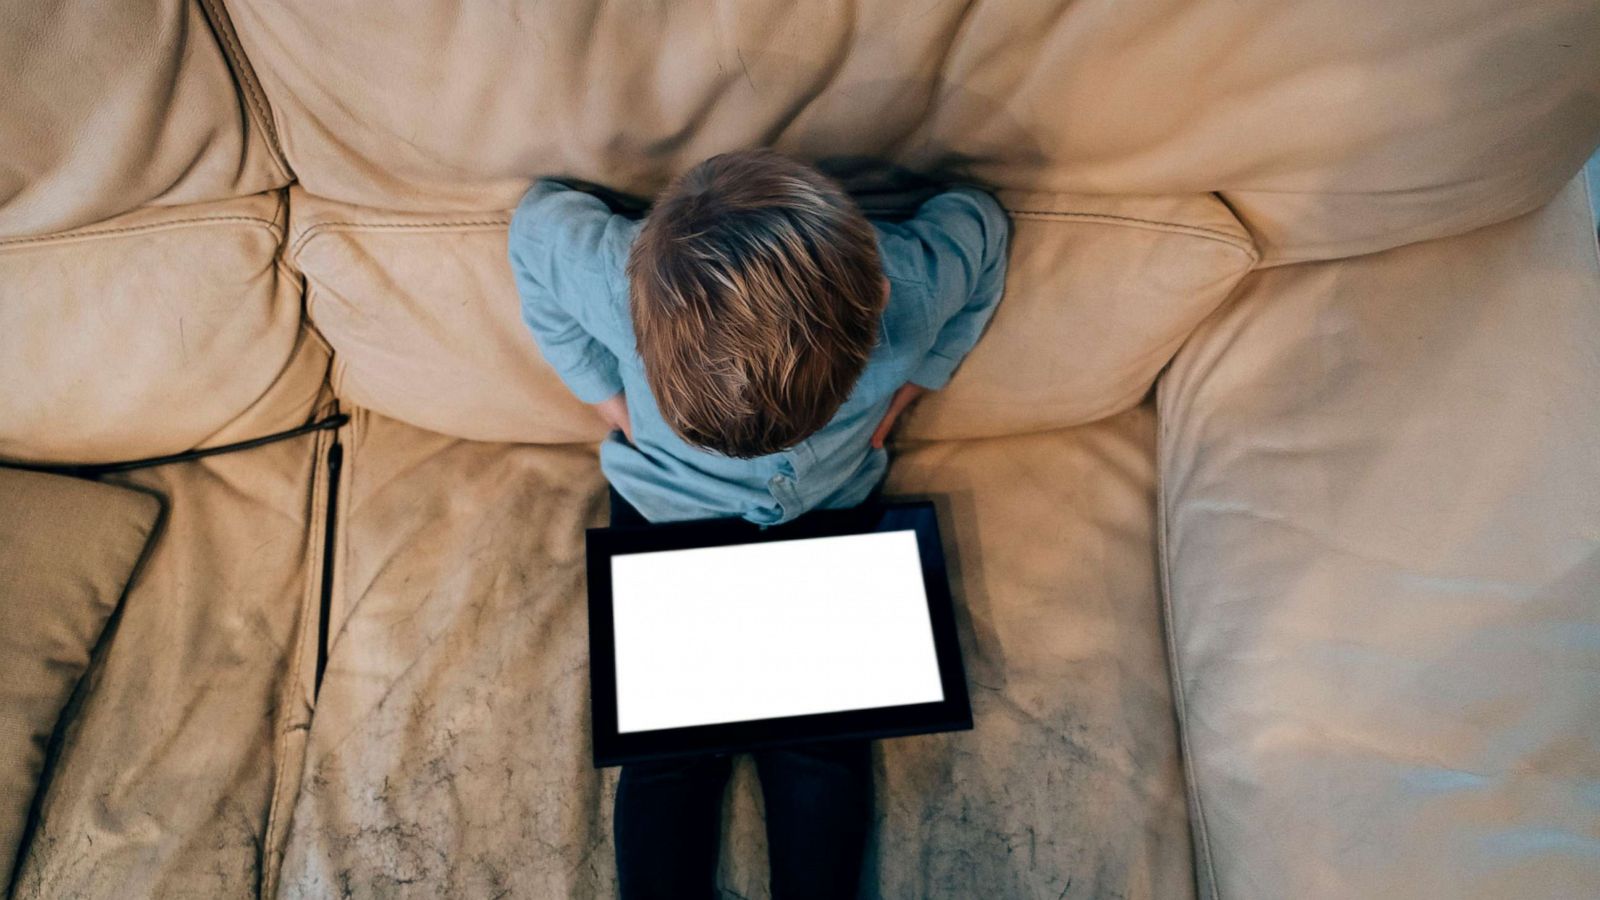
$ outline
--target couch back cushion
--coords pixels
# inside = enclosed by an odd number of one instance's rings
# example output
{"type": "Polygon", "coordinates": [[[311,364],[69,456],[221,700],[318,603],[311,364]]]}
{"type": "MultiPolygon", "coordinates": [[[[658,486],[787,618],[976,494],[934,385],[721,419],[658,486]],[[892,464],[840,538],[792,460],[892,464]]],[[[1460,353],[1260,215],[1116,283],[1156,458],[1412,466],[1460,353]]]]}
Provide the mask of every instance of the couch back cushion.
{"type": "Polygon", "coordinates": [[[303,326],[298,281],[276,260],[286,216],[281,192],[175,209],[152,207],[90,227],[45,237],[0,240],[0,405],[0,458],[84,462],[139,458],[243,439],[304,422],[322,386],[328,360],[326,347],[303,326]]]}
{"type": "MultiPolygon", "coordinates": [[[[1256,259],[1247,235],[1220,201],[1208,195],[1126,198],[1007,192],[1000,198],[1011,206],[1015,223],[1005,298],[984,337],[947,388],[923,400],[901,429],[903,438],[964,438],[1047,430],[1104,418],[1137,404],[1190,328],[1221,303],[1256,259]]],[[[337,204],[294,191],[289,259],[306,276],[308,313],[335,350],[334,389],[349,402],[431,430],[479,440],[553,442],[597,439],[604,430],[592,412],[572,397],[543,359],[523,322],[506,255],[507,213],[443,214],[393,213],[337,204]]]]}
{"type": "Polygon", "coordinates": [[[154,531],[161,505],[153,495],[78,479],[0,468],[0,649],[0,890],[9,885],[44,763],[47,744],[104,628],[154,531]]]}
{"type": "Polygon", "coordinates": [[[476,440],[556,443],[598,440],[606,432],[599,419],[570,393],[543,359],[522,320],[506,251],[509,211],[456,215],[406,214],[344,206],[293,190],[293,223],[286,258],[304,274],[307,314],[334,349],[331,384],[340,400],[437,432],[476,440]]]}
{"type": "Polygon", "coordinates": [[[1048,430],[1103,419],[1137,405],[1182,341],[1203,318],[1221,304],[1257,259],[1247,235],[1222,203],[1210,195],[1111,198],[1099,196],[1001,192],[1014,223],[1006,293],[982,339],[946,388],[923,399],[912,409],[899,434],[908,439],[970,438],[1048,430]]]}
{"type": "Polygon", "coordinates": [[[673,174],[718,151],[767,144],[809,158],[838,154],[884,155],[916,168],[964,169],[975,179],[1010,189],[1109,194],[1225,192],[1272,262],[1353,255],[1503,220],[1552,196],[1600,139],[1600,7],[1589,0],[1510,5],[1498,0],[1419,5],[1378,0],[1135,0],[1131,2],[919,3],[871,0],[826,5],[778,0],[716,0],[710,3],[413,3],[399,16],[382,6],[297,0],[229,0],[233,21],[278,116],[286,154],[308,191],[344,203],[417,211],[508,209],[533,176],[564,173],[649,194],[673,174]]]}
{"type": "Polygon", "coordinates": [[[289,177],[266,136],[272,122],[260,89],[246,76],[237,85],[225,54],[234,46],[218,0],[151,0],[88,4],[54,0],[31,0],[0,5],[0,237],[62,231],[109,218],[144,204],[178,205],[245,195],[285,185],[289,177]]]}

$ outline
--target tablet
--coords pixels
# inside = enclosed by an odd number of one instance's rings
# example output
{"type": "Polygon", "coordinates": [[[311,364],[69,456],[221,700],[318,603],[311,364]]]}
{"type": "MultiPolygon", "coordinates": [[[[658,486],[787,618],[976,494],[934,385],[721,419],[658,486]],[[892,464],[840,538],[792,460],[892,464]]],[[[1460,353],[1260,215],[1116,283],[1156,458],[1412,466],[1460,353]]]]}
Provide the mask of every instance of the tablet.
{"type": "Polygon", "coordinates": [[[934,508],[930,502],[876,504],[852,510],[817,511],[788,524],[762,529],[738,518],[594,529],[587,531],[590,668],[594,760],[596,766],[850,738],[876,738],[972,728],[971,712],[934,508]]]}

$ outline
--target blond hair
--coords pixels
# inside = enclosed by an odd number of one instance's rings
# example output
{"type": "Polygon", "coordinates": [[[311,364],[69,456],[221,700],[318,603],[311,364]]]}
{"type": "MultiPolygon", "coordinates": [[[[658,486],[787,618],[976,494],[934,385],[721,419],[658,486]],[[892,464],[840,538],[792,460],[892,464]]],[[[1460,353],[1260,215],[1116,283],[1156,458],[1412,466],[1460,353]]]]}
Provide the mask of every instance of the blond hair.
{"type": "Polygon", "coordinates": [[[665,420],[686,442],[733,457],[752,458],[791,447],[827,424],[852,389],[874,345],[885,294],[874,229],[842,188],[817,170],[770,150],[725,153],[707,160],[675,179],[658,199],[632,247],[627,269],[635,334],[648,381],[665,420]]]}

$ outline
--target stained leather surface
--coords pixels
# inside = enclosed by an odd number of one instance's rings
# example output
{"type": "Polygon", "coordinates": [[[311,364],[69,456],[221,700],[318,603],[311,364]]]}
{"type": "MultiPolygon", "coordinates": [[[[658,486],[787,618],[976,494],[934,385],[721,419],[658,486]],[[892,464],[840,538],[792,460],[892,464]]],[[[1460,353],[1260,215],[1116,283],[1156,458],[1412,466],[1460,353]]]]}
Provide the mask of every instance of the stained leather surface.
{"type": "Polygon", "coordinates": [[[0,605],[0,885],[9,886],[45,764],[47,746],[104,630],[156,529],[162,506],[157,497],[77,478],[0,468],[0,605]]]}
{"type": "Polygon", "coordinates": [[[165,517],[149,556],[133,580],[62,739],[36,831],[20,866],[15,891],[21,898],[166,897],[244,898],[257,896],[275,848],[269,839],[274,793],[304,729],[303,682],[310,681],[304,651],[315,632],[315,561],[322,534],[315,518],[323,506],[313,502],[316,438],[302,437],[235,454],[106,477],[162,496],[165,517]]]}
{"type": "MultiPolygon", "coordinates": [[[[360,411],[350,437],[350,473],[332,654],[314,721],[278,892],[286,897],[356,896],[609,896],[614,889],[609,815],[616,771],[590,767],[582,528],[605,520],[603,484],[590,446],[502,445],[460,441],[360,411]]],[[[894,465],[890,491],[936,497],[952,560],[976,724],[974,732],[881,741],[875,751],[879,804],[868,897],[1188,896],[1192,890],[1187,820],[1161,645],[1153,547],[1153,415],[1148,405],[1093,426],[1030,436],[908,446],[894,465]]],[[[739,896],[766,897],[764,844],[751,773],[741,768],[731,792],[722,884],[739,896]]]]}

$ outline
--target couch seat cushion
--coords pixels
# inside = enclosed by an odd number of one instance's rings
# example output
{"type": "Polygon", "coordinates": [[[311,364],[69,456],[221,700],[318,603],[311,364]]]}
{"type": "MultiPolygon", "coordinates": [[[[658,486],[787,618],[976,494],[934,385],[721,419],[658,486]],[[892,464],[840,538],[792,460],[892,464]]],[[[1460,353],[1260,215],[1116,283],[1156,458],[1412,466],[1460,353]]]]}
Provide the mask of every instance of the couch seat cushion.
{"type": "MultiPolygon", "coordinates": [[[[594,771],[590,758],[582,528],[604,523],[605,499],[593,447],[469,443],[358,410],[347,440],[348,478],[331,651],[281,876],[287,896],[422,897],[451,896],[607,897],[615,891],[610,817],[616,770],[594,771]]],[[[991,440],[921,444],[902,451],[891,472],[892,490],[934,497],[949,541],[976,722],[974,731],[881,741],[875,747],[879,810],[866,897],[1101,896],[1178,899],[1192,893],[1188,828],[1160,629],[1153,540],[1153,416],[1144,407],[1081,429],[991,440]]],[[[721,882],[736,896],[766,898],[765,846],[755,784],[741,761],[730,797],[721,882]]]]}
{"type": "Polygon", "coordinates": [[[312,516],[323,506],[316,462],[321,433],[225,455],[106,477],[164,496],[166,511],[161,535],[128,590],[111,637],[87,674],[80,704],[64,730],[47,791],[40,801],[40,823],[19,868],[14,897],[30,900],[87,897],[199,898],[241,900],[263,896],[269,860],[275,858],[273,799],[283,766],[298,774],[295,750],[305,731],[316,634],[316,559],[323,537],[312,516]]]}

